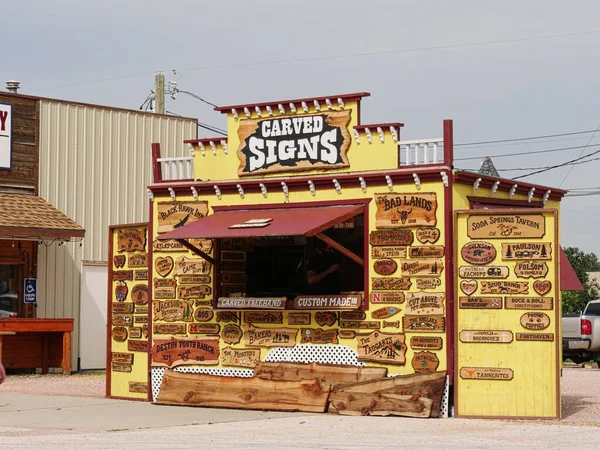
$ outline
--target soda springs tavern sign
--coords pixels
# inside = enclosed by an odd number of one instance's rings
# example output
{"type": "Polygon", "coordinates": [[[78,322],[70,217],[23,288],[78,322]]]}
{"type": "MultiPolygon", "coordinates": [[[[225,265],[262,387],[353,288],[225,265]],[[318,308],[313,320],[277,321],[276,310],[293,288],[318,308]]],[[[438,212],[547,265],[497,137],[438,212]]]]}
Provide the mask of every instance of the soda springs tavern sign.
{"type": "Polygon", "coordinates": [[[298,171],[317,169],[331,169],[349,167],[347,153],[351,140],[348,130],[350,119],[350,110],[324,112],[319,114],[290,117],[283,116],[264,119],[255,119],[241,120],[238,129],[240,144],[238,155],[240,163],[237,175],[242,176],[267,173],[298,171]]]}

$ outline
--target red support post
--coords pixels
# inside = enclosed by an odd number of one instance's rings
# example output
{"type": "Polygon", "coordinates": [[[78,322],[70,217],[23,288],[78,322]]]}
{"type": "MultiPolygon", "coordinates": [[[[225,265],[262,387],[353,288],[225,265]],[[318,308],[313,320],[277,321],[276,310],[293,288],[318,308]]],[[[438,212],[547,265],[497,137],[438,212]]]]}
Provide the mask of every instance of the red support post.
{"type": "Polygon", "coordinates": [[[151,143],[152,153],[152,161],[153,173],[154,183],[162,182],[162,174],[160,162],[158,160],[160,157],[160,143],[151,143]]]}
{"type": "Polygon", "coordinates": [[[453,166],[453,120],[449,119],[443,120],[443,134],[444,156],[444,165],[451,167],[453,166]]]}

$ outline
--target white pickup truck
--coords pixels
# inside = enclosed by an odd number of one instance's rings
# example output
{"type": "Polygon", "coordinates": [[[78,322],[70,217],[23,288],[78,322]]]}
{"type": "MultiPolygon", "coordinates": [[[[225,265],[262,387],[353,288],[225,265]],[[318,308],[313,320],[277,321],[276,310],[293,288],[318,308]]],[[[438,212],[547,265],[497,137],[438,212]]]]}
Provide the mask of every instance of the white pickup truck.
{"type": "Polygon", "coordinates": [[[562,317],[562,338],[563,360],[568,358],[577,363],[595,360],[600,368],[600,299],[589,301],[581,315],[576,315],[564,314],[562,317]]]}

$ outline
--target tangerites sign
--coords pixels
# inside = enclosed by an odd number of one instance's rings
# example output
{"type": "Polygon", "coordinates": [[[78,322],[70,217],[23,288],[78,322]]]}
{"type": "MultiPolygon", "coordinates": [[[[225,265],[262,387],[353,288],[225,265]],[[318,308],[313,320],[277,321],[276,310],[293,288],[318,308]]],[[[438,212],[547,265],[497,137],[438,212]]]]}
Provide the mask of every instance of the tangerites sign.
{"type": "Polygon", "coordinates": [[[361,361],[368,361],[399,365],[404,365],[406,361],[405,355],[407,348],[405,344],[405,335],[402,333],[390,333],[374,331],[368,334],[360,334],[356,336],[358,345],[358,359],[361,361]]]}
{"type": "Polygon", "coordinates": [[[118,247],[118,251],[126,251],[130,252],[136,250],[142,251],[145,249],[146,239],[146,229],[134,229],[132,230],[119,230],[117,235],[118,247]]]}
{"type": "Polygon", "coordinates": [[[220,361],[223,366],[243,367],[254,368],[260,361],[260,349],[237,349],[230,347],[224,347],[221,352],[220,361]]]}
{"type": "Polygon", "coordinates": [[[494,238],[498,239],[507,238],[540,238],[544,236],[545,232],[545,223],[544,216],[540,213],[534,214],[490,214],[472,215],[467,218],[467,233],[470,238],[494,238]]]}
{"type": "Polygon", "coordinates": [[[219,343],[218,338],[204,338],[200,339],[178,338],[173,338],[169,339],[157,339],[153,341],[152,354],[152,366],[159,366],[174,367],[182,365],[194,365],[198,364],[213,365],[217,365],[219,356],[219,343]]]}
{"type": "Polygon", "coordinates": [[[460,376],[462,379],[485,380],[512,380],[514,375],[513,369],[507,368],[478,367],[462,367],[460,370],[460,376]]]}
{"type": "Polygon", "coordinates": [[[157,216],[158,222],[158,226],[157,233],[164,233],[181,227],[189,223],[191,223],[203,218],[208,214],[208,205],[206,201],[195,201],[191,202],[158,202],[157,206],[158,212],[157,216]]]}
{"type": "Polygon", "coordinates": [[[292,328],[258,328],[248,324],[244,325],[244,339],[245,345],[252,346],[275,347],[292,347],[296,345],[298,329],[292,328]]]}
{"type": "Polygon", "coordinates": [[[317,169],[333,169],[349,167],[347,153],[351,140],[348,130],[350,119],[350,110],[326,112],[314,115],[305,115],[293,117],[280,117],[261,119],[240,120],[238,134],[240,145],[237,154],[240,161],[238,175],[243,176],[266,173],[298,171],[317,169]]]}
{"type": "Polygon", "coordinates": [[[390,228],[420,226],[436,226],[436,220],[437,199],[435,193],[412,193],[408,194],[388,193],[383,194],[375,194],[375,201],[377,206],[376,219],[376,228],[390,228]]]}

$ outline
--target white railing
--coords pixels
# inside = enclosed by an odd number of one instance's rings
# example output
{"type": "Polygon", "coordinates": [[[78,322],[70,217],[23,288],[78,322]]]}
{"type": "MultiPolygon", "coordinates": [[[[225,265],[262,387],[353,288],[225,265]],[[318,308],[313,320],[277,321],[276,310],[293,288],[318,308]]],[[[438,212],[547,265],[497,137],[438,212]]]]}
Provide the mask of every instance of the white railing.
{"type": "Polygon", "coordinates": [[[436,164],[442,164],[444,160],[443,138],[435,138],[433,139],[428,139],[404,141],[399,141],[400,161],[401,166],[413,165],[436,164]]]}
{"type": "Polygon", "coordinates": [[[168,181],[186,179],[193,179],[194,175],[193,170],[193,155],[188,157],[167,157],[157,158],[157,162],[160,164],[162,177],[162,181],[168,181]]]}

